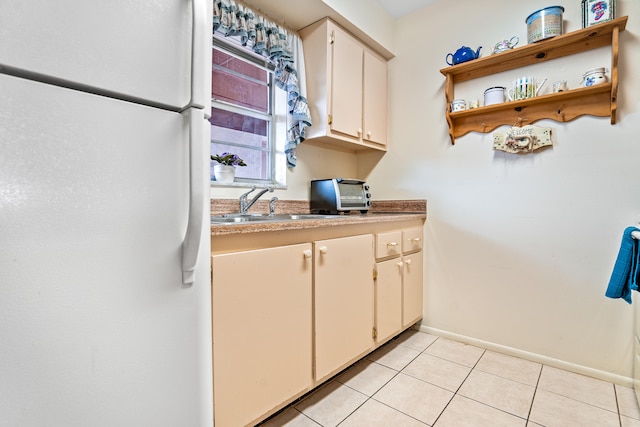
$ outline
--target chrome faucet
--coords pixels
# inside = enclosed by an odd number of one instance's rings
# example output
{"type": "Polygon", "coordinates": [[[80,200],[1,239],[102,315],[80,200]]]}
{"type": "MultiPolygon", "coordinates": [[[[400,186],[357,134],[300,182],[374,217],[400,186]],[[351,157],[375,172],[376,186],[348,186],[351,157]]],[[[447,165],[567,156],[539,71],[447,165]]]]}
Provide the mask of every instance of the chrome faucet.
{"type": "Polygon", "coordinates": [[[239,199],[240,203],[240,214],[246,214],[248,210],[261,196],[267,192],[274,192],[274,187],[268,187],[262,190],[258,193],[256,195],[252,200],[248,201],[248,195],[257,189],[254,185],[251,190],[246,193],[242,194],[239,199]]]}

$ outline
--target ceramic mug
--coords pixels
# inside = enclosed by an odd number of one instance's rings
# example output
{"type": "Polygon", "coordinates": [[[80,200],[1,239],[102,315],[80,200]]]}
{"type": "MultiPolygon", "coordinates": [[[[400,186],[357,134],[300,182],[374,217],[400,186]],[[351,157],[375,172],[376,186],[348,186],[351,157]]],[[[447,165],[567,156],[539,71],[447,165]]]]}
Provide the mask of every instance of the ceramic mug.
{"type": "Polygon", "coordinates": [[[451,102],[451,112],[453,112],[462,111],[467,109],[467,105],[465,100],[463,99],[456,99],[451,102]]]}

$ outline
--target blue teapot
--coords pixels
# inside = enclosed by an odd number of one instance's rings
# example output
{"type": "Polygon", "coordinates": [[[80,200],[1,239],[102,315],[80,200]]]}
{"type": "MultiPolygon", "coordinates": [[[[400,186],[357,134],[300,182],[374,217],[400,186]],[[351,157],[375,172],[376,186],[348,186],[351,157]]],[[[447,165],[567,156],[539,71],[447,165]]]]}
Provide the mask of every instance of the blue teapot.
{"type": "Polygon", "coordinates": [[[477,51],[475,52],[470,48],[466,46],[463,46],[457,50],[454,54],[449,53],[446,57],[446,61],[448,65],[454,65],[472,60],[478,58],[481,50],[482,46],[478,47],[477,51]],[[449,57],[452,57],[452,63],[449,59],[449,57]]]}

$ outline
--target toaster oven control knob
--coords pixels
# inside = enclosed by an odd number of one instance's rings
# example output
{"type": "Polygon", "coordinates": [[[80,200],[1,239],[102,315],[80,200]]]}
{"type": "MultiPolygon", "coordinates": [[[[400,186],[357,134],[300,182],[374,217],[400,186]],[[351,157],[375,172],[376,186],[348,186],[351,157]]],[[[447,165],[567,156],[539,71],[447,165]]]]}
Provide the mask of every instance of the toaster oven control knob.
{"type": "Polygon", "coordinates": [[[367,186],[365,183],[364,187],[365,191],[366,191],[368,192],[370,188],[368,184],[367,186]]]}

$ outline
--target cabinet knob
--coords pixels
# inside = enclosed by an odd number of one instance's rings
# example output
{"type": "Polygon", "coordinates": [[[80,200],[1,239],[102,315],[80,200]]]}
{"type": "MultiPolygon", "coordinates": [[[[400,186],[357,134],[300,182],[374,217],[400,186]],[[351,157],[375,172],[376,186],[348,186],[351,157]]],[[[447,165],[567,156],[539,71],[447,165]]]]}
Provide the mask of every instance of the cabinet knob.
{"type": "Polygon", "coordinates": [[[411,242],[415,243],[419,243],[421,240],[421,238],[417,237],[412,239],[411,238],[411,242]]]}
{"type": "Polygon", "coordinates": [[[401,261],[397,263],[397,266],[400,268],[404,267],[403,266],[403,262],[401,261]]]}
{"type": "Polygon", "coordinates": [[[312,257],[312,251],[309,249],[308,249],[303,252],[303,254],[304,258],[308,259],[312,257]]]}
{"type": "Polygon", "coordinates": [[[404,261],[407,265],[410,265],[411,263],[411,259],[406,259],[408,260],[404,261]]]}
{"type": "Polygon", "coordinates": [[[322,254],[326,254],[328,252],[328,248],[326,246],[322,246],[319,248],[319,252],[322,254]]]}
{"type": "Polygon", "coordinates": [[[389,248],[394,248],[399,245],[398,244],[397,242],[390,242],[385,245],[389,248]]]}
{"type": "Polygon", "coordinates": [[[371,131],[368,131],[367,134],[366,133],[368,139],[371,139],[372,133],[371,131]]]}
{"type": "Polygon", "coordinates": [[[360,135],[362,135],[363,130],[360,128],[357,129],[357,134],[360,135]]]}

